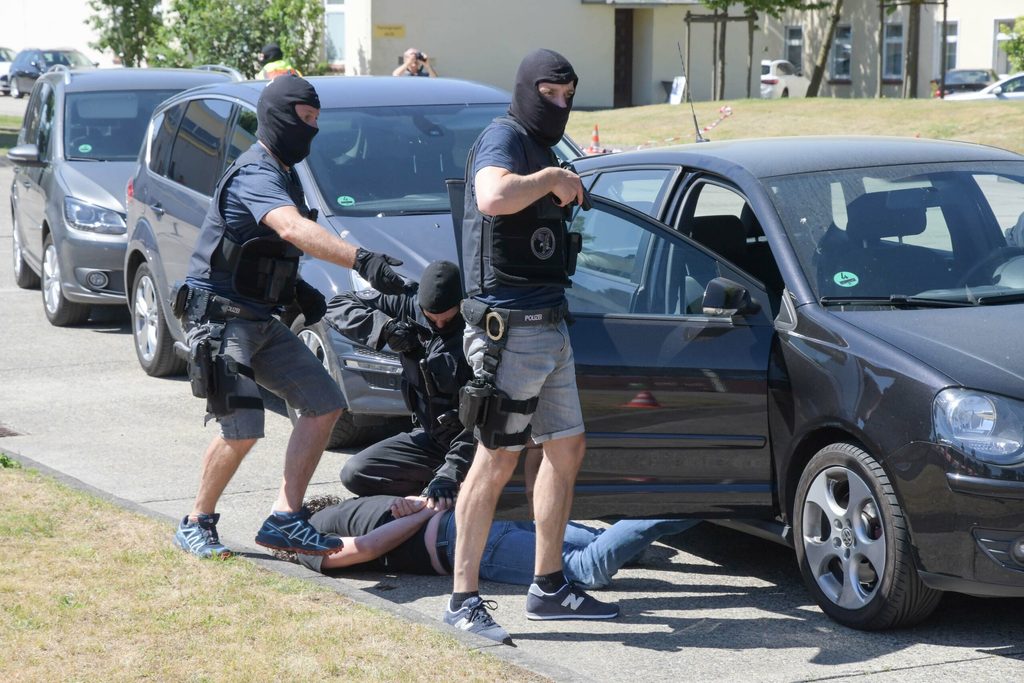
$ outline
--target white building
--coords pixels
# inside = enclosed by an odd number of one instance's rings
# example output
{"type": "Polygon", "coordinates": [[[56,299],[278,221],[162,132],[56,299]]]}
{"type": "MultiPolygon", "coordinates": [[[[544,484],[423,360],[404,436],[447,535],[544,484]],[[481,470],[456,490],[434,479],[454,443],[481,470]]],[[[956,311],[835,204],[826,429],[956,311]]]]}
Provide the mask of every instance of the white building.
{"type": "MultiPolygon", "coordinates": [[[[576,106],[598,108],[665,102],[667,83],[684,72],[679,51],[686,57],[694,100],[712,98],[714,25],[699,20],[710,13],[698,0],[430,0],[325,0],[326,59],[349,75],[384,75],[392,72],[406,47],[413,46],[428,54],[440,75],[474,80],[510,89],[520,57],[535,47],[550,47],[567,55],[582,78],[576,106]]],[[[884,71],[880,90],[884,96],[902,96],[910,11],[905,6],[880,19],[878,0],[846,0],[820,94],[831,97],[871,97],[877,93],[879,66],[884,71]]],[[[753,69],[748,69],[748,23],[742,20],[727,23],[724,96],[730,99],[758,93],[760,59],[789,57],[809,75],[828,20],[829,10],[789,12],[780,21],[762,18],[753,37],[753,69]]],[[[94,35],[84,22],[91,12],[85,0],[0,0],[0,47],[77,47],[103,65],[113,64],[113,56],[87,48],[94,35]]],[[[1024,14],[1024,0],[948,0],[946,48],[950,67],[994,67],[1000,74],[1008,71],[1006,56],[998,47],[1001,36],[998,26],[1024,14]]],[[[929,96],[931,80],[940,74],[942,5],[922,6],[917,96],[929,96]]],[[[729,9],[730,16],[740,17],[743,7],[737,3],[729,9]]]]}

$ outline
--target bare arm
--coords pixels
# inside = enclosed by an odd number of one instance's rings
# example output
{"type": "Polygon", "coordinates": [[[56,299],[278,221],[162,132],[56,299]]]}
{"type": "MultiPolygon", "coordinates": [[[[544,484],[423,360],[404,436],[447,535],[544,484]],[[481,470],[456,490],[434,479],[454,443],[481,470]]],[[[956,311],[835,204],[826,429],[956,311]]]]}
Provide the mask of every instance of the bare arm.
{"type": "Polygon", "coordinates": [[[392,75],[396,77],[399,76],[406,67],[404,63],[403,63],[393,70],[392,75]]]}
{"type": "Polygon", "coordinates": [[[308,255],[349,268],[354,266],[357,247],[331,234],[315,222],[304,218],[294,206],[281,206],[267,213],[262,222],[273,230],[283,239],[299,248],[308,255]]]}
{"type": "Polygon", "coordinates": [[[414,535],[437,511],[422,507],[420,511],[387,523],[362,536],[343,539],[344,545],[340,551],[325,557],[321,565],[322,569],[340,568],[367,562],[378,558],[394,549],[414,535]]]}
{"type": "Polygon", "coordinates": [[[490,215],[507,215],[517,213],[552,192],[558,197],[560,206],[564,206],[574,200],[583,203],[583,188],[579,176],[572,172],[558,167],[549,167],[525,176],[515,174],[506,169],[490,165],[479,170],[474,178],[478,209],[483,213],[490,215]]]}

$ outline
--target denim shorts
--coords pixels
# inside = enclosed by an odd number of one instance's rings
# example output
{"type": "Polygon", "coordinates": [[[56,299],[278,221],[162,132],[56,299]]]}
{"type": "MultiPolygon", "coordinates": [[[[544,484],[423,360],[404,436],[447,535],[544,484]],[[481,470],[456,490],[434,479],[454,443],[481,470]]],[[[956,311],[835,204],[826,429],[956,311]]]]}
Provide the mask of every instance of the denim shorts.
{"type": "MultiPolygon", "coordinates": [[[[264,321],[253,321],[235,318],[225,323],[223,352],[240,364],[252,367],[256,382],[240,374],[235,395],[260,398],[259,384],[287,402],[299,415],[314,416],[330,413],[346,405],[340,388],[323,365],[303,342],[279,320],[274,318],[264,321]]],[[[264,409],[240,408],[218,419],[223,438],[230,440],[255,439],[264,437],[265,420],[264,409]]],[[[187,335],[190,344],[195,335],[203,333],[204,325],[188,328],[187,335]]]]}
{"type": "MultiPolygon", "coordinates": [[[[534,414],[512,414],[504,431],[511,434],[523,431],[528,424],[532,426],[532,440],[538,444],[548,440],[574,436],[585,432],[576,380],[574,360],[566,323],[562,321],[556,324],[548,324],[512,327],[508,330],[506,347],[502,351],[496,378],[496,387],[514,400],[526,400],[538,395],[538,403],[534,414]]],[[[476,375],[481,372],[486,339],[483,330],[468,324],[464,336],[464,352],[476,375]]],[[[525,441],[522,445],[503,447],[507,450],[517,451],[526,446],[525,441]]]]}

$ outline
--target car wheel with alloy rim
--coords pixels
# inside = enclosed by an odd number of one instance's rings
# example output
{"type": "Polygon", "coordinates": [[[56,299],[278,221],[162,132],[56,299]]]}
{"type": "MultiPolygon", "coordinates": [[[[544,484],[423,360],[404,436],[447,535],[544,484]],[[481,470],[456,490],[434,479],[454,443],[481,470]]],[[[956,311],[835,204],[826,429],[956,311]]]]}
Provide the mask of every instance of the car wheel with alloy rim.
{"type": "Polygon", "coordinates": [[[40,278],[28,265],[24,259],[20,236],[16,210],[12,209],[12,233],[13,237],[12,242],[13,272],[16,285],[20,288],[25,289],[37,289],[40,285],[40,278]]]}
{"type": "Polygon", "coordinates": [[[941,592],[929,588],[921,581],[914,563],[910,533],[904,513],[886,473],[880,464],[859,446],[849,443],[836,443],[822,449],[808,462],[797,488],[794,509],[794,544],[803,579],[819,606],[828,616],[849,627],[866,630],[878,630],[912,625],[927,617],[938,604],[941,592]]]}
{"type": "Polygon", "coordinates": [[[174,340],[168,328],[159,299],[156,282],[147,263],[142,263],[136,272],[131,288],[130,303],[133,339],[136,353],[140,365],[149,376],[160,377],[184,374],[186,363],[174,352],[174,340]]]}
{"type": "Polygon", "coordinates": [[[58,253],[51,235],[47,235],[44,242],[42,273],[42,295],[45,315],[52,325],[60,327],[76,325],[86,321],[90,314],[90,306],[68,300],[63,293],[58,253]]]}

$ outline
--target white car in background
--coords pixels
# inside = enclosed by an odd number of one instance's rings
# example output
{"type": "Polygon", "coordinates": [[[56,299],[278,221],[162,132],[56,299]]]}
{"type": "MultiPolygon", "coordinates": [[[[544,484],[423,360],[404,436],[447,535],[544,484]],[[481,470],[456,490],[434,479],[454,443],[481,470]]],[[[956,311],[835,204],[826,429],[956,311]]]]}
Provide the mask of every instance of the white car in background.
{"type": "Polygon", "coordinates": [[[809,80],[803,76],[800,70],[790,62],[786,60],[761,60],[761,98],[766,99],[793,97],[805,97],[809,84],[809,80]]]}
{"type": "Polygon", "coordinates": [[[4,47],[0,47],[0,91],[4,95],[9,95],[10,89],[8,75],[10,66],[16,53],[12,49],[4,47]]]}
{"type": "Polygon", "coordinates": [[[994,99],[1005,100],[1024,100],[1024,72],[1019,72],[998,81],[978,91],[947,95],[944,99],[960,101],[965,100],[990,100],[994,99]]]}

